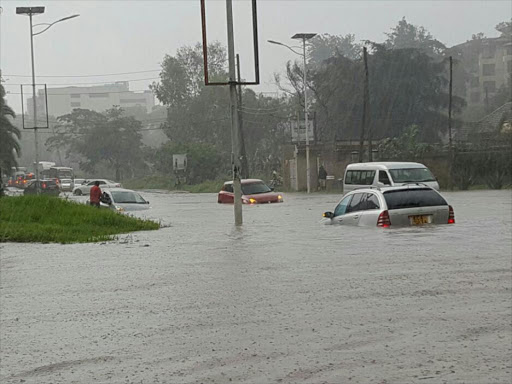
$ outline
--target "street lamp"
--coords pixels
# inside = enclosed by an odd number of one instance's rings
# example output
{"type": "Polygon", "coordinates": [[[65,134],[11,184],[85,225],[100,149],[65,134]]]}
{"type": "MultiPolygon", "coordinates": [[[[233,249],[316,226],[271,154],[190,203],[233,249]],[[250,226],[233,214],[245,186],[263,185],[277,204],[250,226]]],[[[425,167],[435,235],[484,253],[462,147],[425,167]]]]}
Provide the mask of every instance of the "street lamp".
{"type": "Polygon", "coordinates": [[[309,145],[308,122],[308,111],[307,88],[307,68],[306,45],[306,41],[312,38],[317,35],[314,33],[297,33],[290,38],[294,39],[298,39],[302,40],[303,44],[302,45],[303,53],[297,52],[291,47],[285,44],[272,40],[268,40],[268,42],[274,44],[283,46],[287,48],[293,52],[303,57],[303,75],[304,97],[305,126],[306,138],[306,171],[307,193],[311,193],[310,170],[310,149],[309,145]]]}
{"type": "Polygon", "coordinates": [[[52,23],[44,23],[33,25],[32,20],[33,15],[43,14],[46,8],[42,6],[37,7],[16,7],[16,14],[25,15],[29,15],[30,25],[30,32],[31,54],[32,76],[33,111],[34,125],[35,154],[35,158],[36,188],[37,193],[40,194],[39,175],[39,155],[38,146],[37,123],[37,114],[36,91],[35,75],[34,54],[33,37],[42,33],[49,29],[52,26],[57,23],[80,16],[77,14],[60,19],[52,23]],[[41,25],[46,25],[47,27],[41,31],[33,34],[33,27],[41,25]]]}

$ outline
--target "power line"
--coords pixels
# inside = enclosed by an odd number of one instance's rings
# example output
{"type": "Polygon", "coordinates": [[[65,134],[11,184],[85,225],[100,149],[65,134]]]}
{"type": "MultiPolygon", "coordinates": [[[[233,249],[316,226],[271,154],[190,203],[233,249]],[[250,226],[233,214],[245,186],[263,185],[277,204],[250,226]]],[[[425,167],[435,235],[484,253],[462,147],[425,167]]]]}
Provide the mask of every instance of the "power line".
{"type": "MultiPolygon", "coordinates": [[[[79,75],[38,75],[37,77],[59,78],[86,77],[99,77],[108,76],[125,75],[142,73],[157,72],[162,70],[160,69],[155,69],[153,70],[148,70],[128,72],[119,73],[101,74],[79,75]]],[[[19,77],[26,77],[30,78],[32,76],[30,75],[8,74],[4,74],[4,76],[19,77]]]]}
{"type": "MultiPolygon", "coordinates": [[[[124,82],[146,81],[149,80],[156,80],[161,79],[158,77],[154,77],[150,78],[134,79],[119,80],[115,80],[99,82],[76,83],[46,83],[46,85],[57,86],[68,86],[83,85],[112,84],[124,82]]],[[[32,84],[24,83],[11,83],[6,85],[14,86],[14,85],[18,86],[23,85],[30,85],[32,84]]]]}

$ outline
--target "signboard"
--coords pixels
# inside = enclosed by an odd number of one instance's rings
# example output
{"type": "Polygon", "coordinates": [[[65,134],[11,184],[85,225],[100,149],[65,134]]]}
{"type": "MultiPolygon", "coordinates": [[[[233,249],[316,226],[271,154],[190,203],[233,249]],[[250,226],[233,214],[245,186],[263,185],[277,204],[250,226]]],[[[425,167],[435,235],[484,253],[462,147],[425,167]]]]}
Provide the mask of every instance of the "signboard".
{"type": "Polygon", "coordinates": [[[173,169],[176,173],[178,171],[182,171],[186,170],[187,166],[187,155],[185,154],[177,154],[173,155],[173,169]]]}
{"type": "MultiPolygon", "coordinates": [[[[301,143],[306,142],[306,134],[305,121],[298,122],[293,120],[289,123],[291,123],[291,137],[293,143],[301,143]]],[[[315,140],[314,129],[314,119],[308,119],[308,129],[307,131],[309,142],[313,142],[315,140]]]]}

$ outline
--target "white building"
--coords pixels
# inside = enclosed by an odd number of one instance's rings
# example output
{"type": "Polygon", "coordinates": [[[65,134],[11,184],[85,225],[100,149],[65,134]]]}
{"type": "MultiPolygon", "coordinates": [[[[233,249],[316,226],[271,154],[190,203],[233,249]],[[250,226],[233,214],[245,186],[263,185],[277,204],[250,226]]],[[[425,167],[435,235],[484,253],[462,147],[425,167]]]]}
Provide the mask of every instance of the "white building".
{"type": "MultiPolygon", "coordinates": [[[[98,112],[102,112],[115,106],[120,106],[121,108],[138,107],[144,107],[149,114],[155,105],[154,94],[149,90],[142,92],[134,92],[129,90],[129,82],[124,81],[104,85],[79,87],[75,86],[60,88],[47,88],[48,115],[58,117],[70,113],[74,108],[88,109],[98,112]]],[[[39,90],[37,99],[38,107],[38,112],[47,110],[44,106],[44,91],[39,90]]],[[[32,97],[27,99],[27,113],[32,116],[32,97]]]]}

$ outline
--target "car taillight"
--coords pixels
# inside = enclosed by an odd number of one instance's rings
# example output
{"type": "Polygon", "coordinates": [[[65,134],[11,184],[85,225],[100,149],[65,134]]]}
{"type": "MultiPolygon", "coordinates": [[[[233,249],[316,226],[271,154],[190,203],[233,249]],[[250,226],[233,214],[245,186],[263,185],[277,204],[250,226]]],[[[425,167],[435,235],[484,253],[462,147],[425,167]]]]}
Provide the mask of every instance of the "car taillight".
{"type": "Polygon", "coordinates": [[[449,206],[449,213],[448,224],[453,224],[455,223],[455,219],[453,207],[450,204],[449,206]]]}
{"type": "Polygon", "coordinates": [[[378,218],[377,225],[379,227],[390,227],[391,224],[389,214],[387,210],[386,210],[382,212],[381,213],[378,218]]]}

